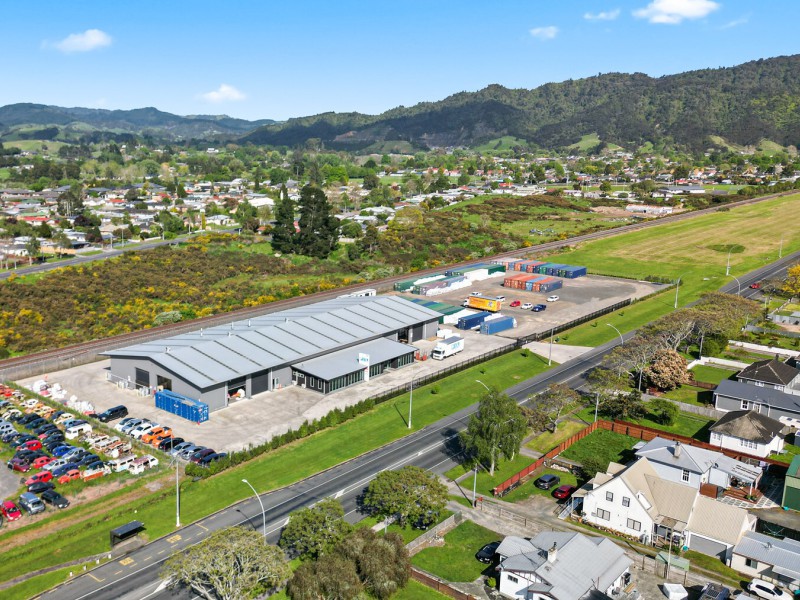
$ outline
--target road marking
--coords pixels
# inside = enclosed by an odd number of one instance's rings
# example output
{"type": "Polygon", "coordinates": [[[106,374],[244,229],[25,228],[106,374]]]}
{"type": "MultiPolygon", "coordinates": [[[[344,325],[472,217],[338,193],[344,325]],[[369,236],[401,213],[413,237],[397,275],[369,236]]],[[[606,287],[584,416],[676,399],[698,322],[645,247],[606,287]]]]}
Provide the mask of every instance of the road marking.
{"type": "Polygon", "coordinates": [[[120,565],[127,566],[134,563],[136,561],[132,558],[129,557],[118,561],[120,565]]]}
{"type": "Polygon", "coordinates": [[[164,553],[165,551],[166,553],[166,550],[162,550],[160,551],[156,554],[160,555],[164,553]]]}
{"type": "Polygon", "coordinates": [[[180,534],[176,534],[167,538],[165,540],[171,544],[173,544],[181,540],[182,538],[180,534]]]}
{"type": "Polygon", "coordinates": [[[98,582],[101,582],[106,580],[104,579],[100,579],[95,576],[91,573],[87,573],[91,578],[98,582]]]}
{"type": "Polygon", "coordinates": [[[206,531],[209,531],[209,529],[198,523],[196,523],[196,525],[206,531]]]}
{"type": "Polygon", "coordinates": [[[150,560],[152,559],[152,555],[148,556],[141,560],[145,561],[150,560]]]}
{"type": "Polygon", "coordinates": [[[339,498],[344,494],[345,490],[343,489],[342,489],[334,495],[334,499],[338,499],[339,498]]]}
{"type": "Polygon", "coordinates": [[[124,571],[122,570],[120,570],[114,573],[115,576],[120,574],[124,571]]]}

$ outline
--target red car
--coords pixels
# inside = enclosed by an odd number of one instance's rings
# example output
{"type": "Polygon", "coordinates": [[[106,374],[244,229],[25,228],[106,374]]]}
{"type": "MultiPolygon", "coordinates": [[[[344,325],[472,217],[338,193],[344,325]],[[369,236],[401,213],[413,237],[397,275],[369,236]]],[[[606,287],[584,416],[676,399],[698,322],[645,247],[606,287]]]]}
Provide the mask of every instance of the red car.
{"type": "Polygon", "coordinates": [[[576,491],[576,487],[571,485],[565,484],[555,489],[552,494],[554,498],[562,500],[567,498],[572,495],[576,491]]]}
{"type": "Polygon", "coordinates": [[[30,469],[30,465],[25,461],[19,458],[11,458],[7,463],[8,468],[13,471],[23,472],[28,472],[30,469]]]}
{"type": "Polygon", "coordinates": [[[512,307],[518,307],[521,305],[521,301],[517,300],[515,300],[511,302],[509,306],[512,307]]]}
{"type": "Polygon", "coordinates": [[[749,286],[751,290],[752,289],[760,289],[761,286],[760,283],[754,283],[749,286]]]}
{"type": "Polygon", "coordinates": [[[14,521],[18,519],[22,516],[21,512],[14,502],[10,501],[4,501],[0,507],[0,512],[9,522],[14,521]]]}
{"type": "Polygon", "coordinates": [[[25,485],[29,486],[34,483],[39,482],[48,482],[52,480],[53,476],[52,472],[48,471],[42,471],[30,477],[25,481],[25,485]]]}
{"type": "Polygon", "coordinates": [[[38,439],[34,439],[24,442],[18,449],[23,449],[22,448],[33,451],[40,450],[42,447],[42,442],[38,439]]]}
{"type": "Polygon", "coordinates": [[[45,456],[36,458],[31,464],[32,469],[40,469],[54,460],[56,460],[52,457],[45,456]]]}
{"type": "Polygon", "coordinates": [[[80,470],[76,469],[71,469],[66,473],[62,475],[58,478],[58,484],[65,484],[71,481],[76,480],[81,478],[80,470]]]}

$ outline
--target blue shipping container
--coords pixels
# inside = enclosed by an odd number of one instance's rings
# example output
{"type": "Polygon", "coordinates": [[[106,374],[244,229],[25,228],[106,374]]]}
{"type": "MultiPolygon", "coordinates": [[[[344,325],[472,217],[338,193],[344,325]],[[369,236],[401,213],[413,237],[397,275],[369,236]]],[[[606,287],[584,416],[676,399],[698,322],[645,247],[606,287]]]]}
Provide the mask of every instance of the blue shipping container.
{"type": "Polygon", "coordinates": [[[161,390],[156,392],[155,397],[155,403],[156,407],[196,423],[207,421],[209,417],[208,405],[198,400],[187,397],[168,390],[161,390]]]}
{"type": "Polygon", "coordinates": [[[560,276],[568,278],[576,278],[588,275],[587,274],[587,268],[582,266],[567,266],[561,270],[560,276]]]}
{"type": "Polygon", "coordinates": [[[482,322],[480,329],[480,333],[486,335],[498,333],[516,327],[516,322],[514,318],[509,316],[499,318],[482,322]]]}
{"type": "Polygon", "coordinates": [[[456,328],[465,330],[474,328],[479,326],[491,313],[487,311],[484,311],[459,318],[456,328]]]}

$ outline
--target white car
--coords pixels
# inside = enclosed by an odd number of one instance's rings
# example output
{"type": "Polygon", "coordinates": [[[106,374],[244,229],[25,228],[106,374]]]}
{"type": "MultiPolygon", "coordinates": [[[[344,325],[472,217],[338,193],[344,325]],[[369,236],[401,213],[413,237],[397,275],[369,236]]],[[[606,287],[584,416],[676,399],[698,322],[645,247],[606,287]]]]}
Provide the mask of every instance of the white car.
{"type": "Polygon", "coordinates": [[[533,308],[533,304],[531,303],[524,303],[519,307],[523,310],[530,310],[533,308]]]}
{"type": "Polygon", "coordinates": [[[144,435],[157,426],[157,424],[149,422],[145,422],[147,423],[142,423],[133,428],[130,432],[130,436],[136,439],[141,439],[143,435],[144,435]]]}
{"type": "Polygon", "coordinates": [[[778,587],[773,584],[760,579],[753,579],[748,585],[748,591],[765,600],[791,600],[792,596],[783,589],[778,587]]]}
{"type": "Polygon", "coordinates": [[[552,295],[547,298],[547,302],[555,302],[559,300],[561,298],[557,295],[552,295]]]}
{"type": "Polygon", "coordinates": [[[501,295],[499,296],[497,296],[494,298],[498,301],[502,301],[501,302],[506,300],[506,297],[501,295]]]}

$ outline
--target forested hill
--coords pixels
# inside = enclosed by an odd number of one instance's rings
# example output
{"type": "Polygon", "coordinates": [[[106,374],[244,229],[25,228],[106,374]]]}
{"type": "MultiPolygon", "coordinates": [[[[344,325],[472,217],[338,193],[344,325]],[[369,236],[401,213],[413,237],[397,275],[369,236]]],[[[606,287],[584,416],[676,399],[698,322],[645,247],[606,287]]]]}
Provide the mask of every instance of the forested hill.
{"type": "Polygon", "coordinates": [[[767,139],[786,146],[800,144],[800,55],[754,61],[730,68],[708,69],[654,78],[641,74],[611,74],[544,85],[533,90],[513,89],[493,85],[474,93],[463,92],[439,101],[397,108],[376,116],[353,113],[327,113],[264,126],[245,136],[243,141],[292,146],[317,137],[330,148],[361,148],[376,142],[406,140],[418,146],[476,145],[500,136],[513,136],[549,149],[575,144],[582,136],[596,133],[601,141],[629,148],[670,138],[677,144],[698,150],[709,145],[709,136],[719,136],[734,144],[749,145],[767,139]]]}

